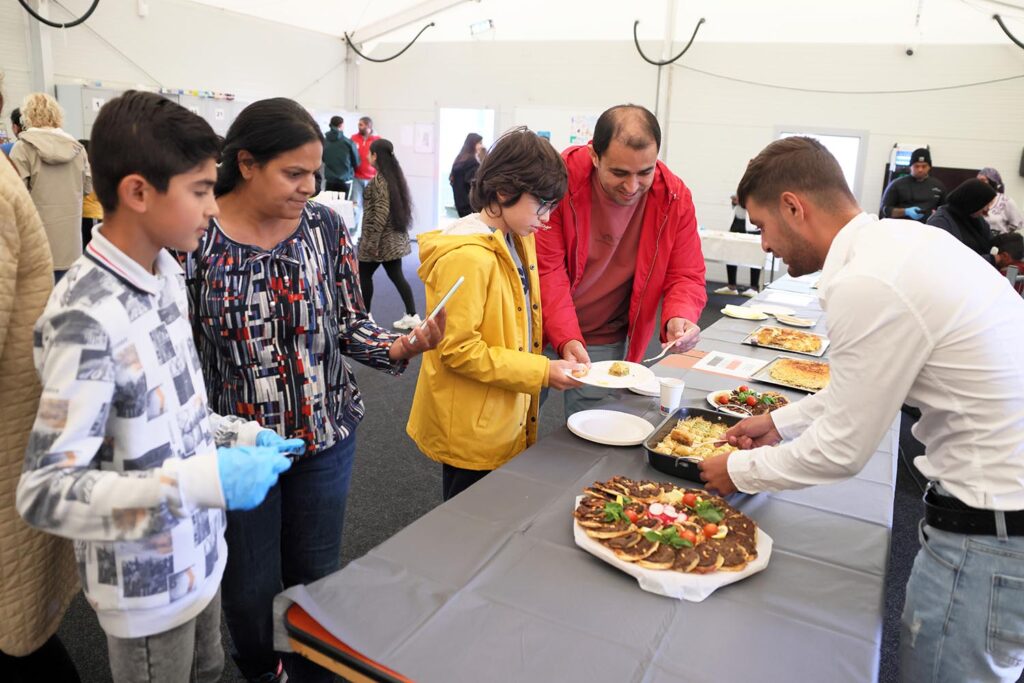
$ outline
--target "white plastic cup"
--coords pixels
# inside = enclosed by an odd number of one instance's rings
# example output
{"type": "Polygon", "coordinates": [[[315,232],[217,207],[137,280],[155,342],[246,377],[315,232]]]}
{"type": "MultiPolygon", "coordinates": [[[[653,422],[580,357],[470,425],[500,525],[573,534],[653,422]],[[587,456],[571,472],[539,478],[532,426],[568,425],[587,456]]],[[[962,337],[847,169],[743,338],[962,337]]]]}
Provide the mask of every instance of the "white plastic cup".
{"type": "Polygon", "coordinates": [[[681,404],[685,386],[685,380],[674,378],[659,378],[660,392],[660,412],[664,415],[668,415],[674,412],[681,404]]]}

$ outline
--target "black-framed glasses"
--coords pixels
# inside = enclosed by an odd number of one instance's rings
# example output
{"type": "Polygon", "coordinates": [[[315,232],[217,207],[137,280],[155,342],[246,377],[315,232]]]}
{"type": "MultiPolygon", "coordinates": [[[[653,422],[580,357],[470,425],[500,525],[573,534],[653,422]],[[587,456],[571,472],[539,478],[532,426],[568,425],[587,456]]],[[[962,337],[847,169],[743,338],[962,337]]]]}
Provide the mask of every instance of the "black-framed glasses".
{"type": "Polygon", "coordinates": [[[535,197],[539,203],[536,214],[539,217],[546,213],[554,212],[560,201],[561,200],[555,199],[546,200],[535,196],[535,197]]]}

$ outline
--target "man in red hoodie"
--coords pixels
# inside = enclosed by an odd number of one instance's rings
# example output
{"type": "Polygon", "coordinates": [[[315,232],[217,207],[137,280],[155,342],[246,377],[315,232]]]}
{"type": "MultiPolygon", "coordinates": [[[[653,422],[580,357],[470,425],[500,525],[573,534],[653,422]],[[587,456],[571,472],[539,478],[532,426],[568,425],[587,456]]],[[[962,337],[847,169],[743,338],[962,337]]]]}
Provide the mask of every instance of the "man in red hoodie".
{"type": "MultiPolygon", "coordinates": [[[[651,111],[635,105],[619,105],[604,112],[597,121],[591,144],[571,147],[562,152],[569,176],[568,193],[549,219],[550,230],[536,235],[545,340],[557,357],[581,363],[603,360],[641,360],[653,333],[658,304],[663,303],[658,329],[662,344],[672,344],[677,352],[689,351],[699,340],[697,321],[706,302],[705,269],[691,194],[682,181],[657,159],[661,140],[660,126],[651,111]]],[[[607,394],[604,390],[586,387],[565,392],[566,416],[594,405],[607,394]]]]}
{"type": "Polygon", "coordinates": [[[373,179],[376,174],[376,170],[369,161],[369,148],[372,142],[381,138],[374,133],[372,118],[363,115],[358,121],[358,132],[352,135],[351,139],[357,147],[359,163],[354,172],[354,177],[352,185],[352,200],[354,204],[354,220],[355,224],[350,230],[355,238],[360,234],[363,209],[363,197],[369,181],[373,179]]]}

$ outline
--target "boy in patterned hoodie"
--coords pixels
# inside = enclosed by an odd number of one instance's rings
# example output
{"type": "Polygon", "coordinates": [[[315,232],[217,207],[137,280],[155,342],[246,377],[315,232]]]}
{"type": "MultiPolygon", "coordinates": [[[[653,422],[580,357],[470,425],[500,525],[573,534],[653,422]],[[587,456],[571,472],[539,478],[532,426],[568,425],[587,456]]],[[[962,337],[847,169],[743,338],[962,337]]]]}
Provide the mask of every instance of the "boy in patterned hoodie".
{"type": "Polygon", "coordinates": [[[104,105],[92,130],[95,187],[107,220],[93,231],[93,240],[56,287],[35,329],[33,356],[44,387],[17,492],[17,508],[24,519],[36,528],[73,539],[82,586],[106,634],[114,682],[219,681],[222,667],[219,585],[226,561],[224,510],[256,507],[290,463],[286,455],[303,447],[251,422],[210,412],[190,326],[182,270],[165,248],[192,250],[217,208],[212,192],[220,142],[206,121],[156,94],[130,91],[104,105]]]}

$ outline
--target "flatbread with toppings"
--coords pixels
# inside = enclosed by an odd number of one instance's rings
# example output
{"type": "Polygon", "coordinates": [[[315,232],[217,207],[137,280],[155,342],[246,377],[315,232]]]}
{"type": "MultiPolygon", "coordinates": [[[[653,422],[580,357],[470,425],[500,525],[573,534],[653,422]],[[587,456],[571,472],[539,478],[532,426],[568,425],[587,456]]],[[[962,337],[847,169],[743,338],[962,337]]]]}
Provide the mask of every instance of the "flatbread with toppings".
{"type": "Polygon", "coordinates": [[[770,376],[777,381],[788,385],[813,391],[817,391],[826,387],[830,379],[829,363],[815,361],[783,358],[775,362],[770,369],[770,376]]]}
{"type": "Polygon", "coordinates": [[[822,337],[802,331],[770,326],[761,327],[751,338],[751,341],[761,346],[766,346],[795,352],[813,354],[822,349],[823,343],[822,337]]]}

